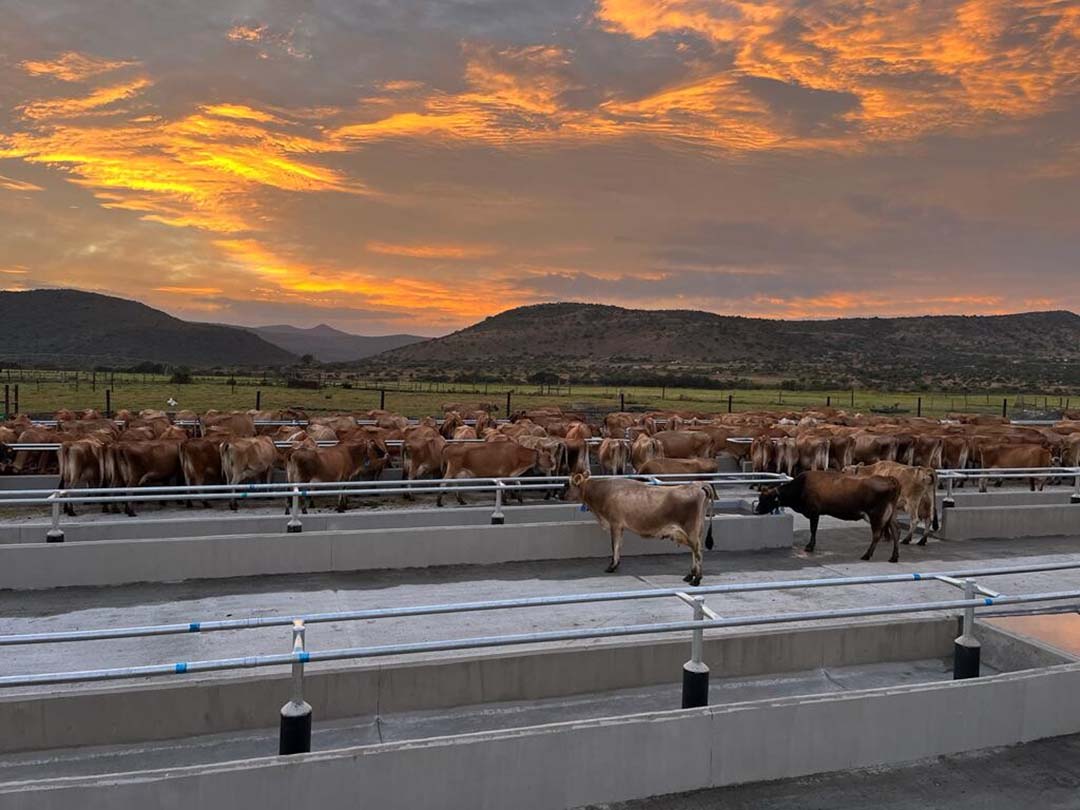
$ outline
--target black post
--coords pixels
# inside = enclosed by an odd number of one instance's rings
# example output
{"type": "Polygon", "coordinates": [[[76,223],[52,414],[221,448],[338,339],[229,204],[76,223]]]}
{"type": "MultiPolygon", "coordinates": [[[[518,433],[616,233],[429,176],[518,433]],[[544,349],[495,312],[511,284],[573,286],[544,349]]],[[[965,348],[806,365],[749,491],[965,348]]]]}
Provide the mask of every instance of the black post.
{"type": "Polygon", "coordinates": [[[921,396],[917,398],[917,416],[921,417],[922,407],[922,398],[921,396]]]}
{"type": "Polygon", "coordinates": [[[625,396],[624,392],[620,392],[620,410],[621,412],[625,411],[625,396]]]}
{"type": "Polygon", "coordinates": [[[19,385],[17,382],[14,386],[14,414],[18,415],[20,411],[19,394],[19,385]]]}
{"type": "Polygon", "coordinates": [[[111,389],[107,389],[105,393],[105,418],[112,418],[111,397],[111,389]]]}
{"type": "Polygon", "coordinates": [[[954,640],[954,680],[970,679],[979,677],[980,669],[981,645],[976,639],[962,636],[954,640]]]}
{"type": "Polygon", "coordinates": [[[827,407],[831,407],[831,395],[827,395],[826,406],[827,407]]]}
{"type": "Polygon", "coordinates": [[[1002,405],[1002,417],[1007,419],[1007,397],[1003,398],[1002,405]]]}
{"type": "Polygon", "coordinates": [[[506,393],[506,417],[509,419],[511,415],[511,393],[512,393],[509,389],[506,393]]]}
{"type": "Polygon", "coordinates": [[[4,390],[4,415],[5,419],[11,419],[10,402],[10,386],[5,383],[4,390]]]}
{"type": "Polygon", "coordinates": [[[92,380],[91,378],[92,386],[92,391],[96,391],[96,370],[92,371],[92,380]]]}
{"type": "Polygon", "coordinates": [[[666,399],[666,386],[662,386],[661,398],[662,400],[666,399]]]}
{"type": "Polygon", "coordinates": [[[255,407],[256,411],[261,409],[261,390],[257,389],[256,394],[255,407]]]}
{"type": "Polygon", "coordinates": [[[727,400],[727,412],[732,414],[733,408],[733,394],[729,394],[727,400]]]}
{"type": "Polygon", "coordinates": [[[279,755],[290,755],[311,752],[312,707],[307,702],[295,703],[291,701],[282,706],[281,713],[279,743],[279,755]]]}
{"type": "Polygon", "coordinates": [[[708,705],[709,689],[709,669],[705,664],[688,661],[683,665],[682,708],[696,708],[708,705]]]}
{"type": "Polygon", "coordinates": [[[855,390],[853,387],[851,390],[850,406],[854,409],[855,399],[855,390]]]}
{"type": "Polygon", "coordinates": [[[380,403],[379,407],[381,411],[385,409],[385,401],[386,393],[385,389],[380,389],[380,403]]]}

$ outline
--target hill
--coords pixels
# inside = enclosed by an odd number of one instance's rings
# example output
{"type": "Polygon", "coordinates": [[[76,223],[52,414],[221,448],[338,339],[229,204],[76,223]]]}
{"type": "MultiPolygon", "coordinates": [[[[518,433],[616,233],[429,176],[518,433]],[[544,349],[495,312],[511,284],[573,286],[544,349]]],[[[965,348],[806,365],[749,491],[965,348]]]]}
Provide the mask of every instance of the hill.
{"type": "Polygon", "coordinates": [[[62,365],[68,368],[108,364],[150,362],[197,367],[278,366],[294,363],[297,358],[287,351],[239,328],[209,324],[189,323],[137,302],[110,296],[73,290],[32,290],[24,292],[0,292],[0,361],[40,365],[62,365]]]}
{"type": "Polygon", "coordinates": [[[664,381],[687,384],[784,381],[789,388],[840,388],[852,385],[881,388],[1026,386],[1080,386],[1080,316],[1066,311],[1039,312],[994,316],[939,316],[788,321],[726,316],[691,310],[635,310],[603,305],[560,303],[514,308],[447,336],[389,351],[365,361],[363,368],[371,372],[405,369],[424,379],[453,369],[461,379],[481,377],[527,379],[542,370],[576,380],[628,384],[664,381]]]}
{"type": "Polygon", "coordinates": [[[258,327],[240,327],[297,356],[310,354],[318,361],[326,363],[353,361],[396,348],[425,340],[425,337],[403,334],[380,336],[367,336],[351,334],[323,324],[305,329],[287,325],[277,325],[258,327]]]}

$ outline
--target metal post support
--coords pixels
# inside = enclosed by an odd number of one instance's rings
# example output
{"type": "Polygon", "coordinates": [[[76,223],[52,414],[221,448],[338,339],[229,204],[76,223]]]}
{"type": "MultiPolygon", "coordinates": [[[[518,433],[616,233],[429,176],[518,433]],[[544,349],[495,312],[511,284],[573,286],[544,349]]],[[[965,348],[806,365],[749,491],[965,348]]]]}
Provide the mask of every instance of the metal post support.
{"type": "Polygon", "coordinates": [[[1074,477],[1074,491],[1070,497],[1070,503],[1075,504],[1080,504],[1080,473],[1074,477]]]}
{"type": "Polygon", "coordinates": [[[292,494],[290,510],[290,518],[287,524],[286,529],[287,533],[298,533],[302,532],[302,524],[300,518],[300,501],[301,495],[298,488],[294,488],[292,494]]]}
{"type": "Polygon", "coordinates": [[[293,622],[293,643],[292,648],[294,659],[292,666],[293,684],[292,698],[280,709],[279,755],[289,755],[311,752],[312,707],[303,699],[303,673],[305,656],[305,627],[302,619],[298,619],[293,622]]]}
{"type": "Polygon", "coordinates": [[[60,512],[61,508],[60,499],[63,494],[62,492],[57,492],[49,496],[48,500],[51,501],[51,525],[46,534],[46,543],[53,543],[64,542],[65,535],[59,524],[60,522],[60,512]]]}
{"type": "MultiPolygon", "coordinates": [[[[703,661],[703,629],[699,627],[692,631],[691,659],[683,665],[682,700],[682,708],[696,708],[708,705],[709,691],[709,668],[703,661]]],[[[693,601],[693,619],[701,623],[705,619],[704,606],[704,596],[694,596],[693,601]]]]}
{"type": "MultiPolygon", "coordinates": [[[[961,635],[954,642],[954,680],[968,679],[979,677],[981,646],[974,634],[974,606],[968,606],[964,611],[961,635]]],[[[975,581],[970,579],[964,579],[964,600],[975,600],[975,581]]]]}
{"type": "Polygon", "coordinates": [[[502,510],[504,486],[501,481],[497,483],[495,495],[495,506],[491,518],[491,525],[503,525],[505,522],[505,517],[502,510]]]}
{"type": "Polygon", "coordinates": [[[949,474],[946,478],[946,493],[942,504],[944,508],[955,507],[955,500],[953,496],[953,477],[949,474]]]}

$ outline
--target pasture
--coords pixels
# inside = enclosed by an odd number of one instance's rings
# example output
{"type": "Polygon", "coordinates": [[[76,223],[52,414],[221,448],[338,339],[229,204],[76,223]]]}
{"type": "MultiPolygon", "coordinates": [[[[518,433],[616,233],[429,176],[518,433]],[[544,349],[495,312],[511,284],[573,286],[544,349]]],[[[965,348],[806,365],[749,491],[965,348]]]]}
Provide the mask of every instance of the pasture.
{"type": "Polygon", "coordinates": [[[829,405],[861,411],[896,408],[897,412],[915,416],[920,407],[925,416],[941,416],[954,411],[1000,414],[1004,403],[1010,416],[1018,412],[1067,409],[1080,402],[1080,396],[1015,391],[969,392],[868,390],[864,389],[795,391],[773,388],[712,389],[667,387],[576,385],[542,386],[518,382],[475,384],[454,382],[369,380],[340,375],[312,375],[309,379],[317,388],[289,387],[282,376],[192,376],[190,383],[173,383],[168,375],[44,370],[0,369],[0,382],[8,388],[7,406],[15,413],[15,386],[18,385],[18,411],[44,415],[62,409],[106,408],[106,391],[111,391],[111,409],[172,409],[167,400],[174,399],[177,408],[199,411],[255,408],[257,400],[262,409],[300,408],[306,411],[364,411],[380,407],[413,417],[440,413],[444,403],[485,401],[495,404],[503,416],[509,391],[512,410],[550,406],[571,410],[615,411],[624,405],[633,410],[685,410],[718,413],[731,411],[803,409],[829,405]]]}

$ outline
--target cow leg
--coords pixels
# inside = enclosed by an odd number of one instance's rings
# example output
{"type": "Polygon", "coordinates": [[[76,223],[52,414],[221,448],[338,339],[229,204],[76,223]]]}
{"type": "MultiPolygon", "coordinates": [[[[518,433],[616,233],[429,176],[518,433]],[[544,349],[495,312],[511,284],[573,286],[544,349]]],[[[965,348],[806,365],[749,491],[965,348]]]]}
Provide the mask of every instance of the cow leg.
{"type": "Polygon", "coordinates": [[[673,538],[677,544],[687,545],[690,549],[692,557],[691,571],[684,577],[684,581],[693,586],[699,586],[702,578],[702,551],[700,535],[697,535],[695,539],[691,539],[692,535],[683,532],[673,538]]]}
{"type": "Polygon", "coordinates": [[[344,513],[347,509],[347,495],[341,494],[338,499],[337,512],[344,513]]]}
{"type": "Polygon", "coordinates": [[[815,550],[816,544],[816,537],[820,515],[812,514],[809,516],[810,530],[810,539],[804,548],[804,551],[811,553],[815,550]]]}
{"type": "Polygon", "coordinates": [[[609,566],[604,570],[608,573],[616,572],[621,559],[621,551],[623,528],[616,524],[612,524],[610,527],[612,554],[609,566]]]}
{"type": "Polygon", "coordinates": [[[909,513],[909,524],[908,531],[905,537],[901,542],[906,545],[911,543],[915,533],[916,528],[919,522],[919,519],[917,515],[917,510],[909,513]]]}
{"type": "Polygon", "coordinates": [[[868,562],[872,557],[880,538],[883,527],[879,521],[877,524],[871,523],[872,537],[870,545],[866,552],[862,555],[861,559],[868,562]]]}
{"type": "Polygon", "coordinates": [[[894,563],[898,563],[899,559],[899,528],[894,514],[887,525],[886,530],[891,534],[893,546],[893,552],[888,562],[894,563]]]}

